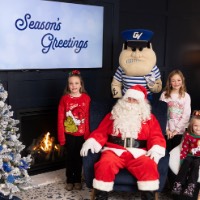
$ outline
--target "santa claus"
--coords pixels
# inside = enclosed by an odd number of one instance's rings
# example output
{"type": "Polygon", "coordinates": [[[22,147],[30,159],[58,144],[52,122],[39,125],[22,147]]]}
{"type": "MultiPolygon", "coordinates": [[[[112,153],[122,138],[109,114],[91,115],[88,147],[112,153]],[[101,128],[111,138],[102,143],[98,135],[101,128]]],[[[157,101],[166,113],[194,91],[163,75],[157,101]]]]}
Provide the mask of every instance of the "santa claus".
{"type": "Polygon", "coordinates": [[[147,100],[147,91],[142,85],[135,85],[128,89],[123,97],[117,101],[110,113],[108,113],[102,121],[97,129],[93,131],[89,137],[82,146],[81,153],[82,156],[87,156],[88,150],[90,149],[92,153],[102,151],[101,158],[94,166],[95,172],[95,177],[93,181],[93,186],[97,191],[95,200],[103,199],[104,200],[108,199],[108,192],[112,191],[116,174],[119,172],[119,169],[125,168],[137,178],[138,189],[142,191],[142,199],[153,199],[153,192],[159,188],[159,175],[157,167],[158,162],[165,154],[166,143],[159,124],[156,118],[151,112],[151,107],[147,100]],[[148,193],[152,197],[145,197],[148,193]]]}

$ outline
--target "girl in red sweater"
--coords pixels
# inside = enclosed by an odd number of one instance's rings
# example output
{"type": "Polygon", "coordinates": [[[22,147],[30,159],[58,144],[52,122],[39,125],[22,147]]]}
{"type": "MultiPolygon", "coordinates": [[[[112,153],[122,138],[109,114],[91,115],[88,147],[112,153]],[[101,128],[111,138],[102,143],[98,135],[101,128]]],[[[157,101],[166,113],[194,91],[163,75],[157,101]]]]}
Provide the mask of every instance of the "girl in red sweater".
{"type": "Polygon", "coordinates": [[[189,125],[188,130],[185,134],[183,139],[182,146],[180,154],[180,163],[181,165],[175,181],[173,186],[172,193],[178,195],[182,194],[189,197],[193,197],[197,184],[198,179],[199,177],[200,157],[200,112],[198,111],[194,111],[192,118],[189,125]]]}
{"type": "Polygon", "coordinates": [[[91,98],[88,96],[84,87],[84,83],[79,70],[73,70],[69,74],[66,87],[64,91],[64,95],[61,97],[58,108],[58,140],[61,145],[65,145],[67,154],[66,161],[66,169],[67,185],[66,189],[70,191],[71,189],[81,190],[82,188],[81,180],[82,168],[82,157],[80,156],[80,152],[82,145],[89,135],[90,134],[89,121],[89,110],[91,98]]]}

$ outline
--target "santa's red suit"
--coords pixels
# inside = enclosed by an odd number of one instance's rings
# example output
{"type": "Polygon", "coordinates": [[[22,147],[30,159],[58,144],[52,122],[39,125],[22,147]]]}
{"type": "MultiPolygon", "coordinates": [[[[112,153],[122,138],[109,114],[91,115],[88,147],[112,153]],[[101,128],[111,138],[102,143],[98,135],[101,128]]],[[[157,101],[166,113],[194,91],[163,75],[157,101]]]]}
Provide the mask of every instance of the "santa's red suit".
{"type": "MultiPolygon", "coordinates": [[[[108,113],[105,117],[96,130],[92,132],[85,144],[84,144],[81,152],[84,156],[84,145],[91,145],[94,151],[97,152],[103,147],[101,157],[99,161],[95,165],[95,177],[93,181],[93,187],[99,190],[106,191],[112,191],[114,183],[115,176],[121,168],[127,168],[130,173],[134,175],[137,179],[138,189],[146,191],[153,191],[159,189],[159,175],[157,167],[157,164],[160,158],[164,156],[165,154],[166,143],[164,138],[159,124],[157,120],[153,114],[150,114],[150,119],[142,123],[140,131],[134,139],[146,141],[146,147],[138,148],[131,147],[127,148],[109,141],[110,136],[114,135],[114,139],[117,135],[113,133],[114,119],[113,121],[112,113],[108,113]],[[151,159],[153,154],[154,159],[151,159]]],[[[122,135],[120,132],[117,136],[120,140],[122,135]]]]}
{"type": "Polygon", "coordinates": [[[118,100],[111,113],[107,114],[100,124],[97,129],[93,131],[81,149],[81,155],[86,156],[90,148],[92,153],[102,151],[100,159],[94,166],[95,172],[95,177],[93,181],[93,187],[102,191],[112,191],[114,183],[115,176],[119,171],[120,169],[125,168],[137,178],[138,189],[145,191],[156,191],[159,187],[159,175],[157,167],[159,159],[165,155],[166,142],[158,122],[154,115],[150,111],[150,106],[146,100],[147,96],[147,91],[142,85],[136,85],[127,90],[123,98],[118,100]]]}

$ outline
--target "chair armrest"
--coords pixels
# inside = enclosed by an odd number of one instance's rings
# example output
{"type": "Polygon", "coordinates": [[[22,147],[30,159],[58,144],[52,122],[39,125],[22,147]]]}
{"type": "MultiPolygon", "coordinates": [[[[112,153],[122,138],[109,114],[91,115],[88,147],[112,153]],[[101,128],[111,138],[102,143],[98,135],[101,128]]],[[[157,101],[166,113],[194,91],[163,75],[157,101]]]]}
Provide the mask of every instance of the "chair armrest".
{"type": "Polygon", "coordinates": [[[162,191],[164,188],[168,173],[169,165],[169,158],[170,156],[168,152],[166,150],[166,155],[160,159],[159,163],[158,164],[158,169],[160,177],[159,179],[160,181],[159,190],[157,191],[161,192],[162,192],[162,191]]]}
{"type": "Polygon", "coordinates": [[[159,101],[154,101],[152,104],[152,113],[154,114],[158,121],[160,125],[163,135],[167,134],[166,133],[167,117],[167,113],[168,107],[166,102],[161,101],[157,100],[159,101]]]}
{"type": "Polygon", "coordinates": [[[99,160],[101,153],[102,152],[92,154],[90,150],[89,149],[88,154],[88,155],[83,157],[83,171],[84,177],[86,184],[86,185],[88,188],[92,188],[92,185],[94,177],[94,164],[99,160]]]}

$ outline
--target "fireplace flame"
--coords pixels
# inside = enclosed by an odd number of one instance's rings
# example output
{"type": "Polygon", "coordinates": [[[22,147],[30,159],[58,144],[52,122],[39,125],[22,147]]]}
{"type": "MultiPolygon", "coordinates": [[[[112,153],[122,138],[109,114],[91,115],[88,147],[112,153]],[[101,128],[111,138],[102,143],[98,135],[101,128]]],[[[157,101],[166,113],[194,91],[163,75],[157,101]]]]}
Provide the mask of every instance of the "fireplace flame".
{"type": "Polygon", "coordinates": [[[59,150],[60,147],[57,145],[55,145],[54,148],[55,150],[59,150]]]}
{"type": "Polygon", "coordinates": [[[29,150],[35,159],[34,162],[36,162],[40,160],[50,160],[54,161],[55,159],[59,159],[63,157],[64,150],[65,149],[58,144],[56,144],[56,142],[55,137],[51,137],[50,132],[47,132],[38,138],[33,140],[32,144],[28,147],[29,150]]]}
{"type": "Polygon", "coordinates": [[[44,136],[40,143],[40,144],[39,148],[45,152],[47,153],[51,151],[52,149],[52,147],[54,139],[53,137],[50,137],[50,133],[48,131],[44,136]]]}

